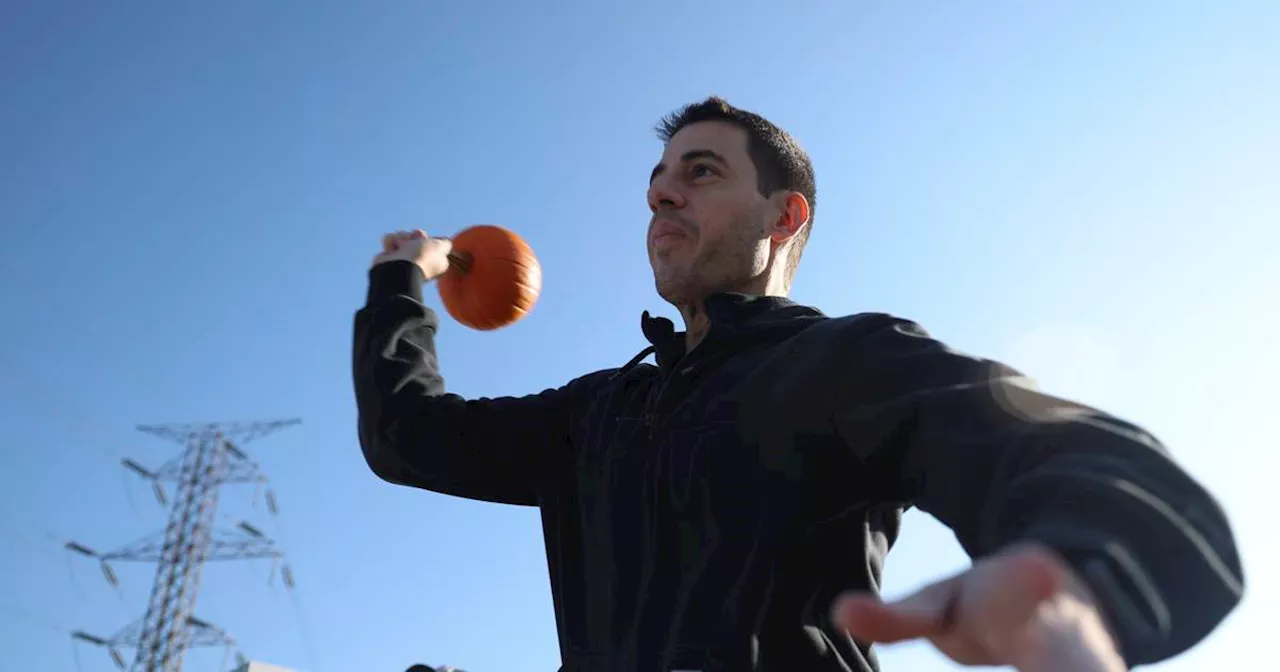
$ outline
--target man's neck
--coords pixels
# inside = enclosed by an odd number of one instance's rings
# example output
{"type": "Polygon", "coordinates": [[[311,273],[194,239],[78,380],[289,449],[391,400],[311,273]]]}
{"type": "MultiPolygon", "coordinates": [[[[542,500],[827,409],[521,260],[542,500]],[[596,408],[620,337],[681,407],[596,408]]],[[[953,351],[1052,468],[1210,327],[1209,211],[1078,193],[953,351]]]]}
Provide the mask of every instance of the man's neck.
{"type": "Polygon", "coordinates": [[[710,326],[709,320],[703,303],[680,306],[680,311],[684,319],[685,325],[685,353],[691,352],[705,337],[710,326]]]}
{"type": "MultiPolygon", "coordinates": [[[[677,306],[684,320],[685,326],[685,353],[690,352],[703,341],[711,325],[706,312],[704,296],[695,301],[677,306]]],[[[724,290],[754,296],[787,296],[790,290],[784,279],[765,276],[740,288],[724,290]]]]}

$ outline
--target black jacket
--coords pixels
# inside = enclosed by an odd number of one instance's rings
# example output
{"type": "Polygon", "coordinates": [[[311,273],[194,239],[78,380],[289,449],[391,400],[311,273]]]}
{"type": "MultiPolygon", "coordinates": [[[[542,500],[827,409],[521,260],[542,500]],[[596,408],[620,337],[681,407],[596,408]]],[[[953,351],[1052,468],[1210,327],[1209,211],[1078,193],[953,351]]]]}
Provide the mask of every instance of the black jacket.
{"type": "Polygon", "coordinates": [[[435,352],[436,315],[421,303],[422,274],[411,262],[393,262],[372,268],[367,304],[355,318],[354,371],[360,442],[371,470],[386,481],[479,500],[540,507],[564,671],[760,670],[798,672],[878,669],[873,652],[830,624],[827,610],[836,594],[849,589],[875,590],[905,507],[916,506],[950,527],[970,557],[986,556],[1016,541],[1038,541],[1058,551],[1096,593],[1130,665],[1161,660],[1192,646],[1219,624],[1241,599],[1243,576],[1231,530],[1218,504],[1145,431],[1105,414],[1040,392],[1009,367],[952,351],[911,322],[878,313],[835,318],[780,298],[719,295],[706,302],[711,330],[688,356],[671,321],[643,316],[643,329],[658,366],[638,363],[587,375],[533,396],[467,400],[445,392],[435,352]]]}

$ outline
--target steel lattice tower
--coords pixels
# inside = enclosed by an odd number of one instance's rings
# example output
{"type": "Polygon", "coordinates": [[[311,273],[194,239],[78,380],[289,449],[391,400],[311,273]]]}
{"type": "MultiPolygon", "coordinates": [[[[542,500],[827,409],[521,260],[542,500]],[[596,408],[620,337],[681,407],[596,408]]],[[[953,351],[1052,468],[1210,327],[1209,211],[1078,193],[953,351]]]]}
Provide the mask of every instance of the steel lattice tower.
{"type": "MultiPolygon", "coordinates": [[[[99,560],[108,582],[117,583],[110,561],[145,561],[158,563],[145,616],[108,639],[80,632],[72,633],[76,639],[106,647],[119,667],[125,669],[124,659],[118,650],[124,646],[137,649],[131,669],[137,672],[181,672],[185,651],[196,646],[234,646],[234,640],[224,631],[193,615],[205,561],[272,558],[280,561],[284,555],[275,542],[249,523],[241,522],[232,530],[219,530],[214,525],[222,486],[233,484],[264,484],[267,479],[258,466],[239,446],[300,421],[295,419],[263,422],[139,426],[139,430],[186,446],[183,452],[152,472],[130,459],[123,460],[123,467],[152,482],[155,493],[163,505],[167,498],[162,482],[176,483],[176,492],[165,529],[120,549],[102,555],[77,542],[67,542],[67,549],[99,560]]],[[[288,587],[292,587],[292,575],[284,565],[281,576],[288,587]]],[[[267,504],[273,514],[276,509],[274,497],[268,491],[267,504]]]]}

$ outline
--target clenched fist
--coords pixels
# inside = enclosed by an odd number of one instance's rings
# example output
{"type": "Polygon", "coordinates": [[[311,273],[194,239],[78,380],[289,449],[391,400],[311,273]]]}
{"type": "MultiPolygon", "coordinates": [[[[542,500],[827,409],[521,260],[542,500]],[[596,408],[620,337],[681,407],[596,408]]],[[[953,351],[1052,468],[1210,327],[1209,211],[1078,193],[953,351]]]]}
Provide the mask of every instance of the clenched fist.
{"type": "Polygon", "coordinates": [[[414,262],[422,271],[427,281],[433,280],[444,274],[449,268],[448,256],[453,246],[448,238],[433,238],[420,229],[408,232],[402,231],[384,235],[382,241],[382,252],[375,256],[372,263],[373,266],[393,260],[402,260],[414,262]]]}

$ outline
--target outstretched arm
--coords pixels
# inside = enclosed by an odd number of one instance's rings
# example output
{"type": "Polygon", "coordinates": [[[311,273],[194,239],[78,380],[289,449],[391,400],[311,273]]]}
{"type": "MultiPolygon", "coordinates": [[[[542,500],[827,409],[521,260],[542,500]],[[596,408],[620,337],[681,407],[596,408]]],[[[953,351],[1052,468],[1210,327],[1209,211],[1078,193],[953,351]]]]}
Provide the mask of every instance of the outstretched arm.
{"type": "Polygon", "coordinates": [[[423,272],[417,264],[402,259],[376,264],[369,272],[368,302],[354,317],[353,379],[359,416],[359,438],[368,465],[380,477],[391,482],[468,498],[509,504],[536,505],[542,484],[568,449],[569,404],[565,389],[548,390],[537,395],[469,400],[446,392],[437,361],[435,343],[437,316],[422,303],[423,272]]]}
{"type": "MultiPolygon", "coordinates": [[[[1059,589],[1073,601],[1096,607],[1129,666],[1163,660],[1190,648],[1214,629],[1241,600],[1244,576],[1228,520],[1214,498],[1170,457],[1157,440],[1140,428],[1091,408],[1039,392],[1021,375],[1002,364],[959,354],[932,338],[917,324],[883,315],[868,315],[855,322],[844,364],[842,390],[836,421],[842,436],[878,482],[891,484],[883,495],[911,503],[949,526],[970,556],[980,561],[970,573],[987,566],[989,586],[1001,585],[999,571],[1020,572],[1018,561],[1008,561],[1010,549],[1044,549],[1070,571],[1038,583],[1033,566],[1028,591],[1059,589]]],[[[938,622],[956,618],[955,609],[985,598],[962,595],[962,581],[933,591],[946,612],[938,622]]]]}

